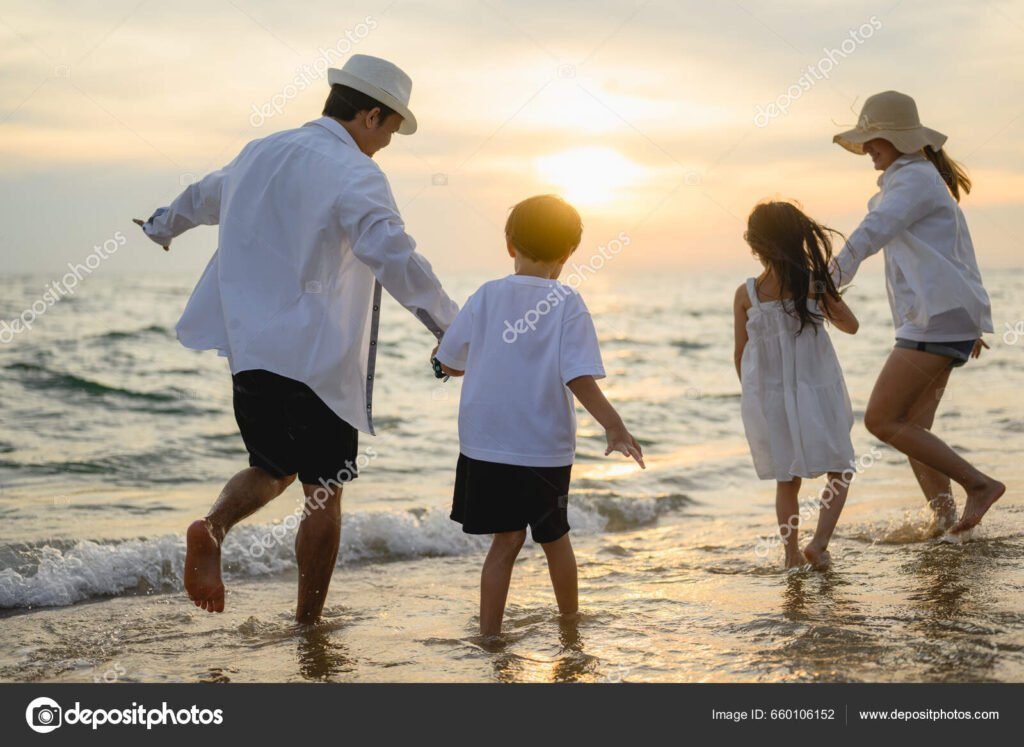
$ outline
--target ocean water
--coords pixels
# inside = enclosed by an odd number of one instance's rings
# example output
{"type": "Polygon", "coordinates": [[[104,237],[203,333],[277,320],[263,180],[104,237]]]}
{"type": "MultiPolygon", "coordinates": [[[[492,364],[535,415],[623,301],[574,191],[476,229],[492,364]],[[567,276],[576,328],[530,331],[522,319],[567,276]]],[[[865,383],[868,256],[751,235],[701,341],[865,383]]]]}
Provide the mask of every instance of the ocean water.
{"type": "MultiPolygon", "coordinates": [[[[214,616],[192,607],[181,590],[185,526],[206,511],[225,480],[246,463],[231,411],[229,375],[223,358],[181,348],[172,331],[195,278],[170,276],[120,277],[95,273],[0,351],[0,679],[15,681],[1024,681],[1024,411],[1024,272],[987,271],[998,330],[983,358],[955,372],[934,428],[969,459],[1009,484],[1008,493],[965,542],[926,540],[924,503],[903,457],[871,437],[861,425],[865,403],[893,337],[878,261],[865,268],[847,298],[863,324],[855,338],[833,333],[857,415],[853,444],[869,460],[855,482],[831,548],[836,563],[829,572],[782,571],[782,549],[764,540],[775,536],[773,484],[755,479],[739,419],[739,386],[733,369],[731,299],[742,272],[621,276],[609,267],[580,286],[599,328],[608,376],[602,385],[644,447],[649,469],[643,472],[622,457],[603,457],[603,431],[581,410],[570,516],[580,566],[581,616],[574,624],[559,621],[540,549],[529,541],[516,568],[502,641],[477,638],[477,585],[486,539],[465,535],[447,516],[458,448],[456,425],[459,383],[435,381],[427,363],[432,338],[390,299],[384,308],[375,405],[379,436],[360,440],[370,462],[345,493],[342,550],[322,624],[308,630],[294,626],[294,520],[301,494],[296,486],[229,534],[224,550],[227,611],[214,616]]],[[[50,277],[0,279],[0,319],[11,319],[42,296],[50,277]]],[[[460,301],[486,277],[445,278],[460,301]]],[[[805,498],[818,488],[805,480],[805,498]]]]}

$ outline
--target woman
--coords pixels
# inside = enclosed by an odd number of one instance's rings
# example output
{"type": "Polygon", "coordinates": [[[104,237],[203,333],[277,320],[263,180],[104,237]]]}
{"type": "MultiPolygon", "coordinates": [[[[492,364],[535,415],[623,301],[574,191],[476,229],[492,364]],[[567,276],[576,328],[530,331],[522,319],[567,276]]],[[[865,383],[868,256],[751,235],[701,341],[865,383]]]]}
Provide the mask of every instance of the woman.
{"type": "Polygon", "coordinates": [[[878,181],[881,190],[869,201],[869,212],[833,263],[832,274],[837,286],[851,282],[862,260],[884,249],[888,295],[896,329],[896,345],[878,377],[865,414],[865,425],[872,434],[906,454],[935,515],[934,530],[958,533],[974,527],[1005,490],[1005,486],[968,463],[930,430],[950,373],[989,346],[980,339],[985,332],[993,332],[989,299],[983,286],[965,219],[958,205],[961,193],[968,193],[972,184],[962,168],[941,149],[947,136],[921,125],[913,98],[889,90],[866,99],[856,128],[835,136],[834,141],[853,153],[870,155],[875,169],[883,172],[878,181]],[[958,523],[951,488],[951,479],[967,491],[966,507],[958,523]]]}

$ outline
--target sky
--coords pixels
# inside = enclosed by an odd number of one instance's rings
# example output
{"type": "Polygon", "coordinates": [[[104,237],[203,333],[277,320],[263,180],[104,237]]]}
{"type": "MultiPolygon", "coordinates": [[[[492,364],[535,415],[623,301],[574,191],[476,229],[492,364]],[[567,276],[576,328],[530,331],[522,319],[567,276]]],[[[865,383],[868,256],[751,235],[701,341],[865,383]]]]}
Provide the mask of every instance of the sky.
{"type": "Polygon", "coordinates": [[[318,118],[329,87],[323,70],[358,52],[389,58],[409,73],[419,131],[378,153],[410,233],[440,274],[466,270],[508,272],[501,231],[509,207],[529,195],[555,191],[576,204],[585,221],[582,258],[625,233],[629,249],[614,259],[624,272],[752,267],[742,236],[746,215],[760,199],[796,199],[812,217],[846,233],[856,227],[876,186],[870,162],[831,143],[832,135],[853,125],[865,97],[892,88],[915,96],[924,124],[948,134],[947,151],[967,166],[977,188],[962,201],[982,268],[1017,267],[1024,216],[1024,2],[937,0],[735,2],[510,0],[352,1],[307,0],[301,4],[255,0],[53,2],[0,0],[0,252],[4,273],[60,274],[105,242],[123,235],[125,245],[104,262],[103,273],[199,272],[216,246],[216,229],[201,227],[178,239],[166,255],[130,222],[171,201],[190,181],[230,161],[247,141],[318,118]]]}

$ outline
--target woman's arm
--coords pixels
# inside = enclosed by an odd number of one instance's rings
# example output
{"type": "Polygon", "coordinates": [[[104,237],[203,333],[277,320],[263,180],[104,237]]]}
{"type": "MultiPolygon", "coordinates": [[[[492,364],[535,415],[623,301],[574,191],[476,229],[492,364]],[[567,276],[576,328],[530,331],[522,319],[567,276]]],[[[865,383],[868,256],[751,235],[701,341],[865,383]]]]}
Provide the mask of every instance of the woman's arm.
{"type": "Polygon", "coordinates": [[[645,468],[641,447],[625,426],[620,416],[601,391],[594,377],[587,375],[570,380],[567,385],[582,405],[606,431],[607,445],[606,456],[614,450],[634,458],[641,467],[645,468]]]}
{"type": "Polygon", "coordinates": [[[741,285],[737,290],[734,299],[734,363],[738,377],[742,378],[741,371],[741,363],[744,350],[748,341],[748,337],[746,329],[747,311],[751,306],[749,297],[745,285],[741,285]]]}

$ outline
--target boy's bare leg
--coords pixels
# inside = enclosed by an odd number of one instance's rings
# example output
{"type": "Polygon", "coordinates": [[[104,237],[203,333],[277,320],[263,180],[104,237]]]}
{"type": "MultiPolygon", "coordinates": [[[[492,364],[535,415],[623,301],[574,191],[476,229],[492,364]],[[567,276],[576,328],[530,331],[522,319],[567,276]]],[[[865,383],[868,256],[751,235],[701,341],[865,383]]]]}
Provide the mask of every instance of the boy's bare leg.
{"type": "Polygon", "coordinates": [[[550,577],[560,613],[564,616],[572,616],[578,612],[578,584],[577,565],[574,553],[568,533],[558,539],[541,545],[546,555],[550,577]]]}
{"type": "Polygon", "coordinates": [[[184,573],[185,589],[195,605],[210,612],[224,612],[224,588],[221,576],[220,549],[227,532],[236,524],[281,494],[295,479],[294,475],[277,478],[259,467],[251,467],[238,473],[227,482],[207,517],[193,522],[187,530],[186,539],[187,546],[184,573]]]}
{"type": "Polygon", "coordinates": [[[298,594],[296,621],[302,624],[311,624],[319,619],[323,609],[339,551],[341,530],[341,501],[342,489],[340,485],[330,488],[317,484],[304,484],[303,488],[306,498],[304,515],[296,535],[296,556],[299,573],[298,594]]]}
{"type": "Polygon", "coordinates": [[[787,569],[803,565],[805,561],[798,544],[799,524],[799,492],[802,482],[801,478],[794,478],[787,482],[777,482],[776,505],[776,510],[780,533],[785,548],[785,565],[787,569]]]}
{"type": "Polygon", "coordinates": [[[948,371],[949,359],[943,356],[917,350],[895,349],[890,354],[875,384],[865,414],[865,425],[872,434],[917,461],[945,475],[962,486],[967,491],[967,501],[960,520],[951,531],[961,532],[976,526],[991,507],[1005,492],[1005,485],[976,469],[933,433],[910,421],[909,415],[915,403],[948,371]]]}
{"type": "Polygon", "coordinates": [[[493,534],[492,544],[484,563],[481,576],[480,621],[480,631],[483,636],[498,635],[501,631],[502,621],[511,579],[514,563],[525,541],[526,529],[493,534]]]}
{"type": "Polygon", "coordinates": [[[816,530],[811,541],[804,549],[803,554],[815,569],[821,570],[828,567],[832,560],[827,548],[847,498],[849,486],[845,481],[841,472],[831,472],[827,474],[828,486],[824,492],[820,502],[818,520],[816,530]]]}

